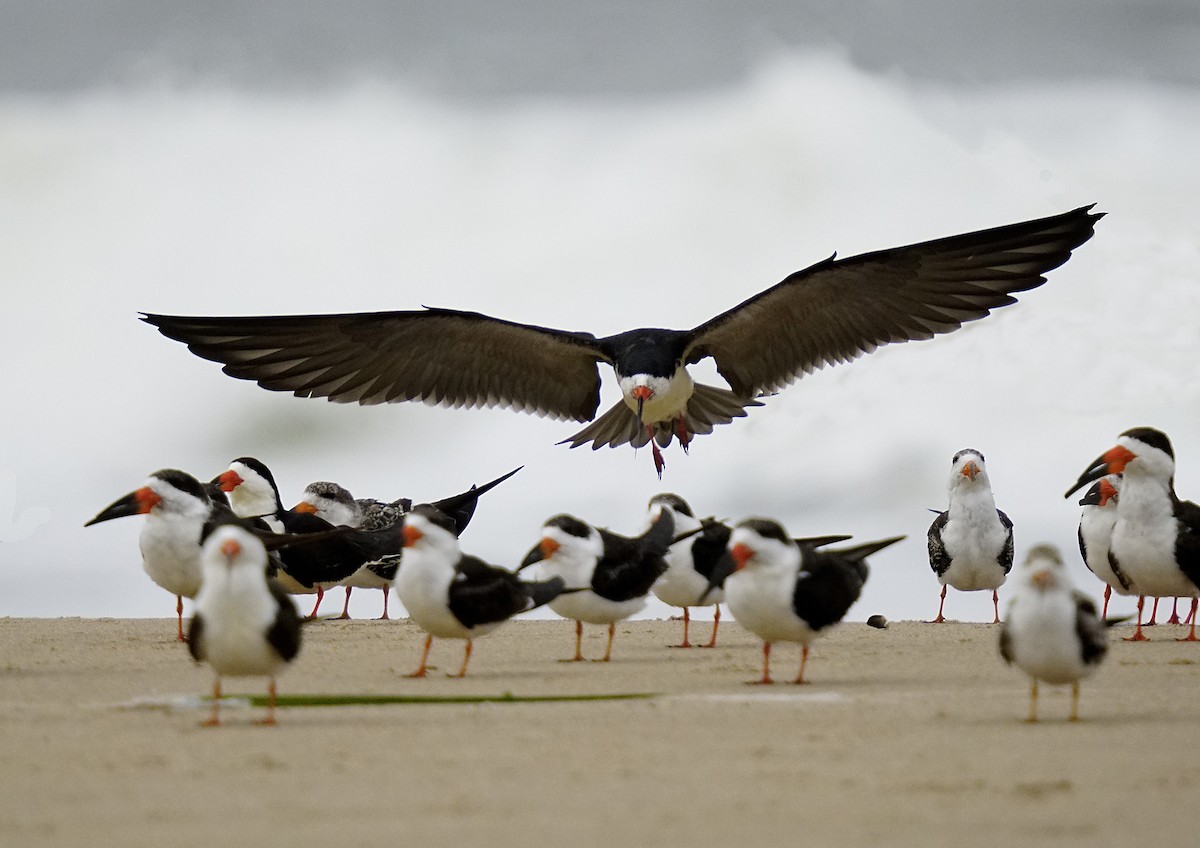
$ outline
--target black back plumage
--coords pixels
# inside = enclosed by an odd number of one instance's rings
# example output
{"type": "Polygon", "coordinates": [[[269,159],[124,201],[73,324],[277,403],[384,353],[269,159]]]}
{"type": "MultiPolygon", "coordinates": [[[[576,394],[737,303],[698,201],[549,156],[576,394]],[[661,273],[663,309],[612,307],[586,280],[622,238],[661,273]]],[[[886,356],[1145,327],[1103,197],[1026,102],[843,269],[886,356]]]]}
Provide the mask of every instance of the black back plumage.
{"type": "Polygon", "coordinates": [[[668,566],[665,556],[674,538],[674,520],[669,510],[662,510],[652,525],[639,537],[629,538],[598,528],[603,544],[603,554],[594,569],[590,587],[598,595],[609,600],[619,602],[641,597],[648,593],[657,579],[665,572],[668,566]]]}
{"type": "Polygon", "coordinates": [[[820,630],[841,620],[860,595],[869,573],[866,557],[903,539],[902,536],[833,551],[822,551],[813,546],[802,546],[801,567],[793,595],[793,604],[796,614],[814,630],[820,630]]]}
{"type": "Polygon", "coordinates": [[[543,581],[524,581],[506,569],[491,565],[473,556],[463,555],[456,566],[456,575],[449,588],[449,609],[456,619],[466,627],[474,627],[484,624],[502,621],[547,603],[563,591],[565,584],[559,576],[543,581]]]}

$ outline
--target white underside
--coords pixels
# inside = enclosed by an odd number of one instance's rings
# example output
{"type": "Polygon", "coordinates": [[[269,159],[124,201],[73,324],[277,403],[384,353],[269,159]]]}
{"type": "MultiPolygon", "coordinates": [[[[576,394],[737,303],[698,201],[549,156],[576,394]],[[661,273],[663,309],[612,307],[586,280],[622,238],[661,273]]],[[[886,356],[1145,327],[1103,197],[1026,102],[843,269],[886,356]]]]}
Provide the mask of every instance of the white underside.
{"type": "Polygon", "coordinates": [[[766,642],[786,641],[809,645],[818,635],[793,610],[793,598],[798,572],[787,569],[773,568],[769,569],[746,569],[734,573],[725,581],[725,599],[730,612],[738,623],[766,642]]]}
{"type": "Polygon", "coordinates": [[[406,548],[404,567],[400,569],[394,582],[395,590],[411,619],[432,636],[442,638],[473,639],[490,632],[504,622],[487,623],[473,628],[465,627],[449,609],[449,589],[455,573],[452,567],[447,564],[434,561],[436,557],[414,547],[406,548]]]}
{"type": "Polygon", "coordinates": [[[1014,663],[1033,678],[1052,684],[1071,683],[1089,675],[1095,670],[1096,665],[1086,665],[1082,659],[1082,647],[1075,629],[1076,609],[1074,599],[1067,592],[1040,592],[1029,590],[1014,598],[1006,614],[1006,621],[1014,663]]]}
{"type": "Polygon", "coordinates": [[[990,490],[977,489],[971,492],[964,492],[951,502],[948,520],[942,530],[942,542],[951,561],[949,568],[939,576],[940,582],[961,591],[995,590],[1005,583],[1007,575],[998,560],[1007,543],[1008,531],[999,520],[990,490]]]}
{"type": "Polygon", "coordinates": [[[631,395],[632,390],[639,386],[649,386],[655,393],[642,404],[642,419],[645,424],[651,424],[663,421],[671,421],[685,412],[694,389],[693,380],[685,368],[679,367],[671,379],[641,376],[621,378],[620,385],[625,402],[636,414],[638,401],[631,395]]]}
{"type": "Polygon", "coordinates": [[[206,660],[220,676],[274,676],[285,663],[266,639],[266,634],[275,621],[278,609],[261,576],[254,575],[257,579],[256,586],[248,580],[211,579],[196,598],[196,608],[204,623],[203,646],[206,660]]]}
{"type": "Polygon", "coordinates": [[[138,539],[143,559],[143,568],[155,583],[172,594],[192,598],[198,593],[202,582],[202,571],[200,561],[200,536],[203,520],[192,516],[150,513],[138,539]]]}
{"type": "Polygon", "coordinates": [[[1199,593],[1197,587],[1181,571],[1175,557],[1175,544],[1178,525],[1168,493],[1154,481],[1146,481],[1127,475],[1120,493],[1110,548],[1121,570],[1133,582],[1132,593],[1156,597],[1196,597],[1199,593]]]}

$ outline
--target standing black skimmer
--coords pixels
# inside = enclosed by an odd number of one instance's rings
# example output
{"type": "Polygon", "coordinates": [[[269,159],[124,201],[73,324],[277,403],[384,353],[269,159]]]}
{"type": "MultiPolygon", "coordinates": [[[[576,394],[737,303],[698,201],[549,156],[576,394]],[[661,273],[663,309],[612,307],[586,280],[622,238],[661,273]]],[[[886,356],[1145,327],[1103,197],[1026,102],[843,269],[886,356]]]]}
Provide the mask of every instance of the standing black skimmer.
{"type": "Polygon", "coordinates": [[[368,404],[417,400],[452,407],[503,406],[554,418],[593,423],[563,442],[591,447],[651,444],[658,473],[664,465],[659,447],[678,437],[685,450],[692,438],[743,415],[759,395],[774,392],[823,366],[846,362],[886,344],[932,338],[1015,302],[1013,293],[1033,289],[1090,237],[1100,214],[1087,205],[1063,214],[840,259],[836,255],[798,272],[691,330],[641,328],[604,337],[506,321],[476,313],[446,309],[325,315],[246,317],[188,317],[143,313],[142,318],[201,357],[223,363],[226,374],[298,396],[368,404]],[[597,420],[600,397],[599,362],[613,366],[623,399],[597,420]],[[695,384],[685,367],[711,356],[730,389],[695,384]]]}
{"type": "Polygon", "coordinates": [[[1014,664],[1029,675],[1031,681],[1029,722],[1037,722],[1038,681],[1056,685],[1069,683],[1072,688],[1071,721],[1078,721],[1079,681],[1094,672],[1108,650],[1105,622],[1097,615],[1094,603],[1084,594],[1075,590],[1057,549],[1049,545],[1037,545],[1030,550],[1015,576],[1013,591],[1000,632],[999,643],[1000,653],[1007,663],[1014,664]]]}
{"type": "MultiPolygon", "coordinates": [[[[688,503],[680,496],[668,492],[651,497],[648,507],[651,525],[657,518],[660,510],[669,510],[674,521],[676,537],[685,536],[672,544],[666,555],[667,569],[652,587],[653,594],[667,605],[683,608],[683,635],[681,643],[672,647],[688,648],[693,646],[689,640],[690,606],[701,606],[697,601],[708,587],[714,565],[724,556],[731,528],[727,525],[711,519],[703,521],[697,519],[688,503]]],[[[720,618],[720,605],[725,598],[721,587],[716,587],[707,596],[704,605],[712,605],[714,609],[711,640],[699,647],[715,648],[720,618]]]]}
{"type": "Polygon", "coordinates": [[[1126,430],[1118,439],[1118,444],[1097,458],[1067,493],[1067,497],[1084,486],[1109,474],[1123,474],[1109,551],[1109,558],[1114,570],[1125,574],[1137,595],[1139,624],[1131,641],[1145,641],[1140,623],[1145,597],[1192,597],[1192,627],[1183,641],[1197,641],[1194,614],[1200,593],[1200,505],[1179,499],[1174,490],[1175,456],[1169,440],[1161,431],[1146,426],[1126,430]]]}
{"type": "Polygon", "coordinates": [[[1124,573],[1114,569],[1109,558],[1109,550],[1113,528],[1116,521],[1121,476],[1115,474],[1106,476],[1092,485],[1079,503],[1082,509],[1078,533],[1079,548],[1086,567],[1097,577],[1105,583],[1101,618],[1106,618],[1110,598],[1114,589],[1121,595],[1132,595],[1130,580],[1124,573]]]}
{"type": "Polygon", "coordinates": [[[138,538],[144,569],[155,583],[176,596],[177,635],[178,641],[186,641],[182,623],[183,597],[194,598],[201,585],[200,547],[203,530],[213,511],[213,503],[202,484],[191,475],[176,469],[162,469],[151,474],[142,487],[114,502],[84,525],[88,526],[117,518],[146,513],[147,519],[138,538]]]}
{"type": "MultiPolygon", "coordinates": [[[[326,481],[318,481],[307,485],[299,503],[291,509],[296,512],[308,512],[336,525],[344,525],[367,530],[384,529],[398,523],[411,507],[411,502],[387,503],[367,499],[355,500],[348,490],[338,484],[326,481]]],[[[345,589],[345,604],[339,619],[349,619],[349,604],[353,588],[372,588],[382,590],[384,599],[381,620],[389,620],[388,607],[389,593],[401,559],[400,553],[380,561],[366,563],[341,583],[345,589]]]]}
{"type": "Polygon", "coordinates": [[[461,553],[453,520],[431,506],[419,504],[404,520],[405,549],[403,567],[396,576],[395,588],[409,615],[427,634],[419,667],[410,677],[425,677],[427,661],[434,637],[466,640],[462,665],[455,677],[464,678],[472,651],[473,640],[493,630],[514,616],[550,602],[563,592],[565,584],[560,576],[539,582],[524,582],[510,570],[488,564],[478,558],[461,553]]]}
{"type": "Polygon", "coordinates": [[[628,618],[642,609],[655,582],[667,568],[665,556],[674,538],[674,522],[671,510],[661,510],[653,523],[640,537],[629,538],[590,525],[570,515],[557,515],[543,525],[541,540],[525,557],[518,570],[537,564],[541,580],[562,577],[568,590],[549,603],[550,608],[560,616],[575,621],[575,654],[568,661],[582,661],[581,643],[583,622],[608,625],[608,639],[602,663],[610,660],[616,622],[628,618]]]}
{"type": "Polygon", "coordinates": [[[928,551],[930,564],[942,585],[938,615],[931,623],[945,622],[943,611],[948,585],[962,591],[993,590],[994,623],[1000,623],[997,588],[1004,583],[1013,563],[1013,524],[1004,513],[996,508],[983,456],[978,450],[964,449],[954,455],[948,486],[949,508],[935,519],[928,531],[928,551]]]}
{"type": "Polygon", "coordinates": [[[860,594],[868,574],[865,558],[905,538],[900,536],[839,550],[823,551],[790,538],[782,526],[773,520],[754,518],[739,522],[731,534],[727,556],[711,577],[712,585],[724,578],[726,601],[735,620],[763,640],[763,676],[749,683],[770,684],[769,662],[772,643],[779,641],[797,642],[802,645],[801,665],[794,683],[803,684],[810,644],[829,627],[841,621],[860,594]]]}
{"type": "Polygon", "coordinates": [[[205,726],[218,726],[222,677],[268,676],[269,706],[263,724],[275,724],[276,674],[297,656],[300,646],[300,620],[292,601],[284,590],[267,578],[267,550],[256,536],[235,525],[221,525],[216,528],[204,543],[202,551],[203,582],[195,600],[196,610],[189,627],[188,649],[196,662],[207,662],[215,673],[212,696],[212,713],[205,726]]]}
{"type": "MultiPolygon", "coordinates": [[[[370,498],[356,499],[340,484],[320,480],[307,486],[300,502],[292,508],[292,512],[313,514],[333,524],[343,524],[369,532],[386,530],[396,525],[413,507],[412,499],[402,498],[386,502],[370,498]]],[[[348,607],[352,588],[378,588],[384,591],[384,608],[381,620],[388,620],[388,595],[401,561],[401,554],[396,554],[374,562],[369,562],[341,583],[346,589],[345,604],[340,619],[349,619],[348,607]]],[[[456,537],[465,531],[473,516],[480,497],[520,471],[519,467],[481,486],[472,485],[469,490],[428,504],[453,522],[456,537]]]]}
{"type": "MultiPolygon", "coordinates": [[[[281,586],[291,594],[317,593],[317,600],[308,618],[315,619],[326,589],[342,583],[367,563],[386,561],[400,555],[404,543],[398,525],[376,529],[356,528],[320,543],[292,548],[280,553],[284,572],[276,576],[281,586]]],[[[309,511],[284,509],[273,474],[261,461],[251,457],[242,457],[232,461],[228,469],[211,481],[227,493],[234,512],[241,517],[255,517],[288,534],[324,533],[333,529],[333,525],[309,511]]]]}

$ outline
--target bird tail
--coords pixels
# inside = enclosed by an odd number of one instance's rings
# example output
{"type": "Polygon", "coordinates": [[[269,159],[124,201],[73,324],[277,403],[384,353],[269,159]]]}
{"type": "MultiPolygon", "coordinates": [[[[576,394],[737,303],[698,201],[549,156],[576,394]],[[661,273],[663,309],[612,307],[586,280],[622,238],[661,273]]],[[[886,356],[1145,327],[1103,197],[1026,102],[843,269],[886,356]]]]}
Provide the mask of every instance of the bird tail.
{"type": "Polygon", "coordinates": [[[555,576],[543,581],[523,581],[525,587],[528,591],[530,600],[526,611],[545,605],[566,591],[565,582],[561,577],[555,576]]]}
{"type": "MultiPolygon", "coordinates": [[[[760,401],[739,396],[729,390],[697,383],[682,420],[689,437],[712,433],[715,426],[730,423],[733,419],[747,416],[747,408],[762,405],[760,401]]],[[[638,449],[649,443],[652,433],[644,426],[639,426],[636,414],[622,400],[582,430],[558,444],[570,443],[571,449],[591,442],[593,451],[605,446],[616,447],[627,443],[638,449]]],[[[660,447],[666,447],[677,434],[679,422],[675,420],[655,423],[653,437],[660,447]]]]}
{"type": "Polygon", "coordinates": [[[472,485],[468,491],[433,502],[432,505],[450,517],[454,522],[457,535],[461,536],[472,518],[478,502],[479,497],[522,470],[523,465],[481,486],[472,485]]]}
{"type": "Polygon", "coordinates": [[[869,556],[906,538],[902,535],[882,540],[862,544],[857,546],[829,551],[830,554],[852,561],[862,561],[869,556]]]}

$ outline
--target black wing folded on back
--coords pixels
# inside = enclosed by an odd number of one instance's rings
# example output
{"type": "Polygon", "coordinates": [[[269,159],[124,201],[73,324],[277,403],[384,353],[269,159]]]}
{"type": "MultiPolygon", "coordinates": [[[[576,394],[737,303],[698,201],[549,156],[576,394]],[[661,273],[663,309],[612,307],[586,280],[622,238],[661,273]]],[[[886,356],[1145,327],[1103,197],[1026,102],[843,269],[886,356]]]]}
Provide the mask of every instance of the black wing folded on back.
{"type": "Polygon", "coordinates": [[[711,355],[733,391],[744,397],[774,391],[826,365],[850,361],[885,344],[931,338],[988,315],[991,310],[1016,302],[1011,293],[1029,290],[1045,282],[1044,274],[1064,263],[1074,249],[1092,237],[1094,224],[1103,215],[1086,206],[1059,215],[836,260],[831,258],[786,277],[783,281],[694,329],[684,357],[689,364],[711,355]]]}
{"type": "Polygon", "coordinates": [[[597,528],[603,542],[604,553],[594,569],[591,585],[592,592],[609,600],[620,602],[646,595],[668,566],[664,556],[674,532],[674,522],[669,512],[664,510],[651,528],[640,537],[631,539],[597,528]]]}
{"type": "Polygon", "coordinates": [[[448,604],[450,611],[460,623],[469,628],[488,623],[503,621],[529,608],[531,604],[529,592],[516,575],[502,568],[490,565],[475,557],[464,554],[456,568],[456,577],[450,584],[448,604]]]}
{"type": "Polygon", "coordinates": [[[442,309],[298,316],[231,317],[195,317],[143,314],[142,319],[158,328],[163,335],[186,344],[198,356],[224,364],[225,373],[275,391],[289,391],[300,397],[325,397],[334,402],[368,404],[417,400],[450,407],[502,406],[559,419],[587,421],[594,417],[599,401],[600,379],[596,363],[603,359],[593,336],[503,321],[476,313],[442,309]]]}
{"type": "Polygon", "coordinates": [[[951,559],[942,540],[942,533],[948,521],[949,512],[941,512],[931,525],[927,535],[927,543],[930,566],[939,577],[947,571],[951,564],[951,559]]]}

